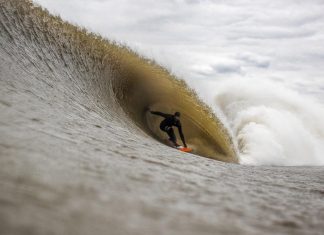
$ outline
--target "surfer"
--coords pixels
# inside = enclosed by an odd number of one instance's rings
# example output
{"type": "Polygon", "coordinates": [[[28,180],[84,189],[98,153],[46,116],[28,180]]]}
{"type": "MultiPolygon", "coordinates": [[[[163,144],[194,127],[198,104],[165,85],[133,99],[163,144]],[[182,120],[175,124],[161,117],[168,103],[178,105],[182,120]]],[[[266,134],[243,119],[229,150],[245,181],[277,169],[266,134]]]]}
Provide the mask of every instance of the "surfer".
{"type": "Polygon", "coordinates": [[[176,112],[172,115],[173,114],[166,114],[161,112],[153,111],[152,112],[149,108],[150,113],[156,115],[163,117],[164,119],[160,124],[160,129],[168,134],[169,138],[169,142],[170,141],[175,145],[173,146],[177,147],[181,146],[176,142],[176,137],[173,129],[172,126],[176,126],[178,128],[179,134],[183,143],[184,147],[187,148],[187,147],[184,136],[182,130],[182,128],[180,120],[180,112],[176,112]]]}

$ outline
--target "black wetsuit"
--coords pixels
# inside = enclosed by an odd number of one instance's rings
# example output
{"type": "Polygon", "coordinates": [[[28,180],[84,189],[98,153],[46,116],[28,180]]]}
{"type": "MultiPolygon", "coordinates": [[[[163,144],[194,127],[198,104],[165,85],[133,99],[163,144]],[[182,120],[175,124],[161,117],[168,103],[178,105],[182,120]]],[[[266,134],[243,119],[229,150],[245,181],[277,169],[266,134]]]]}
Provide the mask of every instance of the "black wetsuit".
{"type": "Polygon", "coordinates": [[[165,118],[160,124],[160,129],[168,134],[170,142],[171,141],[176,145],[174,146],[178,146],[178,145],[176,141],[176,137],[174,132],[172,126],[176,126],[177,127],[182,141],[184,145],[185,146],[186,146],[185,139],[183,134],[181,125],[180,120],[175,117],[175,115],[169,114],[167,114],[160,112],[151,111],[151,113],[157,115],[161,116],[165,118]]]}

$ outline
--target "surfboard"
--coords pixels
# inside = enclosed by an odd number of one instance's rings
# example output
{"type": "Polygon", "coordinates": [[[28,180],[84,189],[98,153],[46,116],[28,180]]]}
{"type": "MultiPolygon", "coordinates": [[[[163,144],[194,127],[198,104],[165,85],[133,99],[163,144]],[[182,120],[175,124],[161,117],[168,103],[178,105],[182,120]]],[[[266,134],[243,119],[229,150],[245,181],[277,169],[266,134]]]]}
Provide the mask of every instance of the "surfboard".
{"type": "Polygon", "coordinates": [[[194,149],[186,147],[179,145],[177,148],[169,139],[165,139],[165,141],[167,144],[168,145],[173,148],[175,148],[180,151],[185,152],[190,152],[194,149]]]}
{"type": "Polygon", "coordinates": [[[186,152],[191,152],[192,150],[193,149],[186,147],[180,146],[175,149],[178,149],[179,151],[186,152]]]}

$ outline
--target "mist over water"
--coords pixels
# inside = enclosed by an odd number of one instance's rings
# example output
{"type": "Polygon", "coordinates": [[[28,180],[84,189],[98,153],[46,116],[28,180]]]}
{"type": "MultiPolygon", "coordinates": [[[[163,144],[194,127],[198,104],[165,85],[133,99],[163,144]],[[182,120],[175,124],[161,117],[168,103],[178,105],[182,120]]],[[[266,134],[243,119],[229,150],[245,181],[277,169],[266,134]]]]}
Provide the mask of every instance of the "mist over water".
{"type": "Polygon", "coordinates": [[[287,166],[310,165],[324,165],[324,125],[323,121],[324,111],[323,105],[310,97],[303,95],[285,87],[282,84],[271,81],[251,79],[242,79],[228,80],[216,84],[213,92],[214,100],[216,107],[222,114],[232,131],[240,153],[239,160],[241,164],[254,165],[283,165],[287,166]]]}

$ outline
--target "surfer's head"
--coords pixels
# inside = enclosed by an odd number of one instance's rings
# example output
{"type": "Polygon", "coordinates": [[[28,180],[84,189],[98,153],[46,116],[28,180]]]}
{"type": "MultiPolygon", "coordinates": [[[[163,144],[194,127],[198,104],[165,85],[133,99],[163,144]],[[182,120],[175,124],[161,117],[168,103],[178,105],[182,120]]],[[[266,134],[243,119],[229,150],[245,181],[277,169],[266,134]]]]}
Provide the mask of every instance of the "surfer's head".
{"type": "Polygon", "coordinates": [[[174,115],[175,117],[180,118],[180,114],[181,116],[180,112],[175,112],[174,115]]]}

